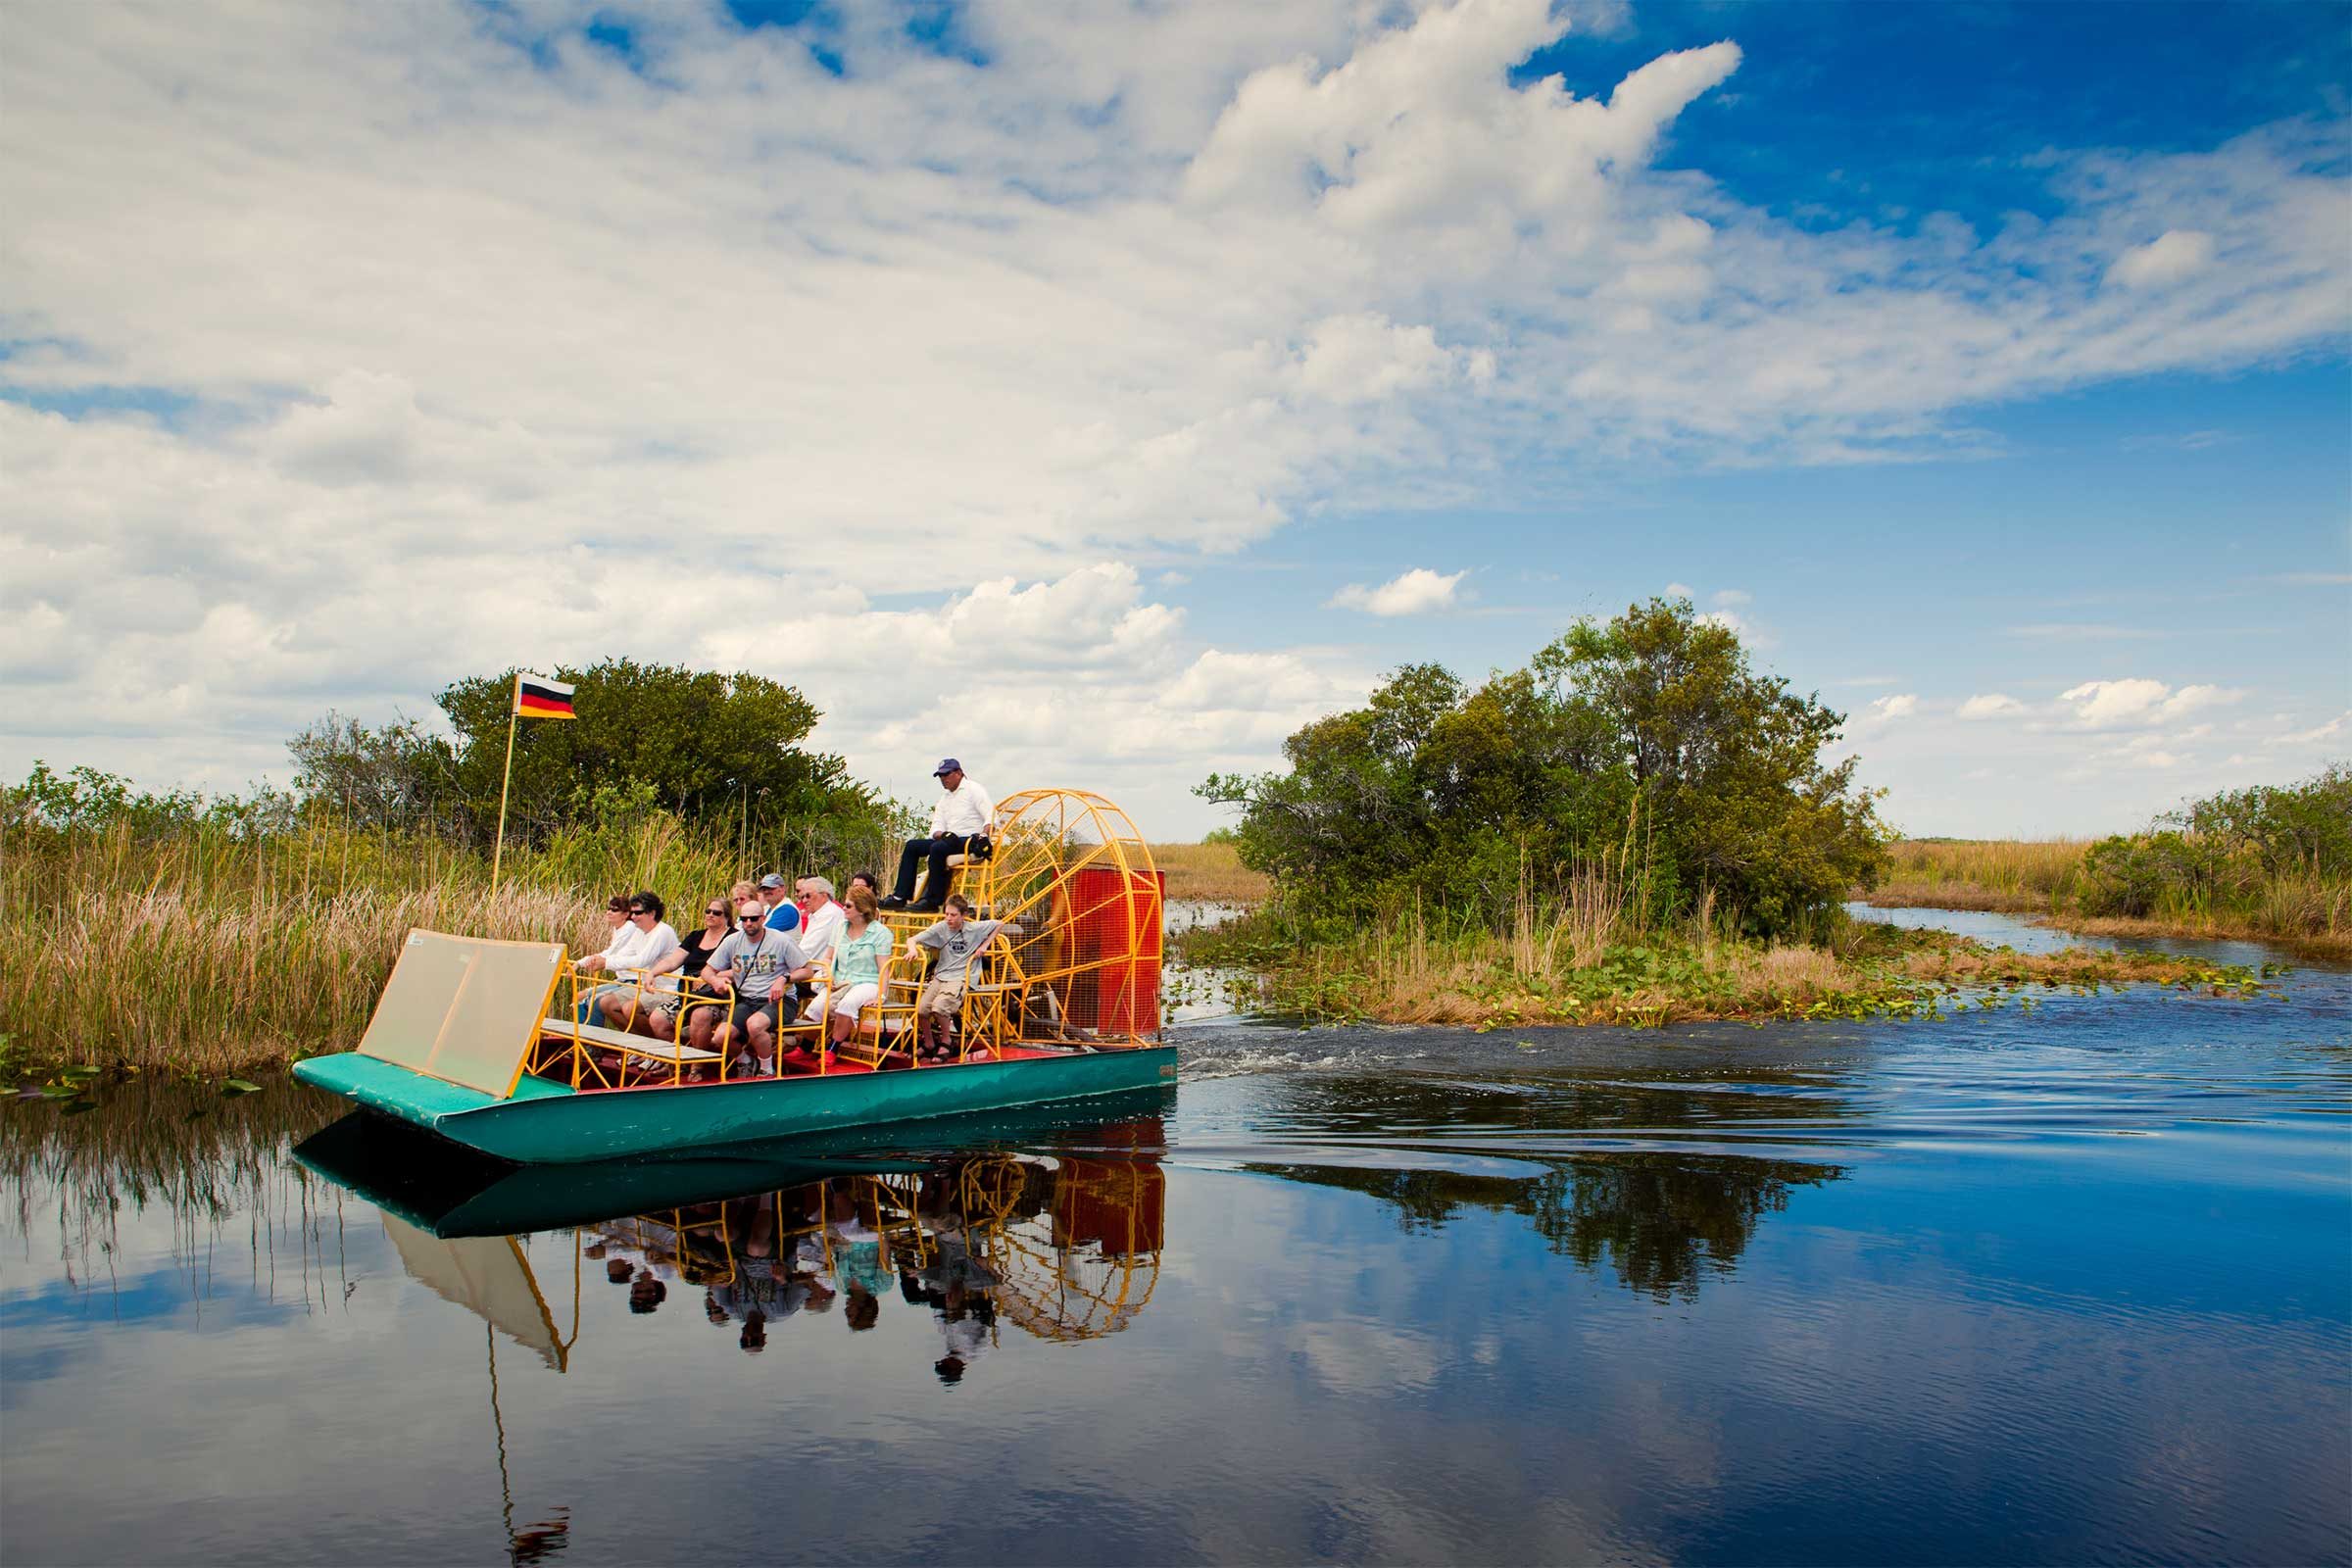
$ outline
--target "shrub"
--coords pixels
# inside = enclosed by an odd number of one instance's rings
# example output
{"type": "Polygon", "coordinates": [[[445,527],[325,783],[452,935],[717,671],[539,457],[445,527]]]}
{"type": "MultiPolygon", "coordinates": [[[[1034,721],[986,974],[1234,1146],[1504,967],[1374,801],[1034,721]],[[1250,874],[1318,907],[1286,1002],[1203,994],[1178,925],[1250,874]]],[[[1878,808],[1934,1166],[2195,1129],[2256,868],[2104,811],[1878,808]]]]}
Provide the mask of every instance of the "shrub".
{"type": "Polygon", "coordinates": [[[1359,709],[1313,721],[1284,743],[1290,771],[1253,778],[1210,776],[1198,793],[1244,808],[1238,839],[1245,863],[1278,877],[1283,898],[1308,911],[1427,905],[1465,912],[1498,929],[1533,879],[1537,894],[1557,895],[1580,864],[1612,855],[1639,892],[1645,918],[1668,918],[1709,894],[1756,932],[1790,930],[1879,875],[1885,858],[1874,794],[1853,784],[1854,760],[1825,765],[1820,752],[1840,734],[1843,716],[1753,670],[1735,631],[1699,617],[1687,600],[1654,600],[1607,622],[1580,622],[1519,670],[1495,675],[1474,690],[1435,663],[1403,666],[1359,709]]]}

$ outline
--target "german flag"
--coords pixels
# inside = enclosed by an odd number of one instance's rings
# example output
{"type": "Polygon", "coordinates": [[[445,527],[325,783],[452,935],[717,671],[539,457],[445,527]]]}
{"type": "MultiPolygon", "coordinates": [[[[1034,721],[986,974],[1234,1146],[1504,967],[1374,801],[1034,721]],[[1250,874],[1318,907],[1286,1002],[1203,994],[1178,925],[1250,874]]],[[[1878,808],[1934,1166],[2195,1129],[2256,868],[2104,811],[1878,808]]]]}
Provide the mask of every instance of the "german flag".
{"type": "Polygon", "coordinates": [[[516,676],[514,711],[517,716],[539,718],[571,719],[576,717],[573,707],[574,686],[527,672],[518,672],[516,676]]]}

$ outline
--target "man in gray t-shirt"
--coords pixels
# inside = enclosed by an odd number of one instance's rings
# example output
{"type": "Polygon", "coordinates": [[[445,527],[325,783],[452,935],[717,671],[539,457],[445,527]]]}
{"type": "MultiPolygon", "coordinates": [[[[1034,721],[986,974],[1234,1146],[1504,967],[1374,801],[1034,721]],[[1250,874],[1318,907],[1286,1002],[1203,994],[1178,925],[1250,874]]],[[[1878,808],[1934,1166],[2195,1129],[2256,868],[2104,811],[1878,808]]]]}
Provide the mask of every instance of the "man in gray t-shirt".
{"type": "Polygon", "coordinates": [[[1005,928],[1003,921],[969,919],[969,903],[959,894],[948,897],[941,919],[909,939],[909,949],[928,948],[937,954],[937,960],[917,999],[918,1048],[928,1059],[944,1059],[951,1054],[949,1025],[959,1009],[972,959],[1005,928]]]}
{"type": "MultiPolygon", "coordinates": [[[[732,1055],[738,1040],[748,1041],[760,1075],[774,1075],[777,1032],[796,1018],[799,1004],[794,982],[810,978],[811,968],[805,952],[791,935],[766,928],[764,906],[748,900],[737,910],[737,927],[711,954],[703,976],[705,985],[732,985],[736,996],[727,1010],[728,1041],[722,1049],[732,1055]]],[[[690,1043],[707,1050],[716,1007],[698,1008],[689,1036],[690,1043]]]]}

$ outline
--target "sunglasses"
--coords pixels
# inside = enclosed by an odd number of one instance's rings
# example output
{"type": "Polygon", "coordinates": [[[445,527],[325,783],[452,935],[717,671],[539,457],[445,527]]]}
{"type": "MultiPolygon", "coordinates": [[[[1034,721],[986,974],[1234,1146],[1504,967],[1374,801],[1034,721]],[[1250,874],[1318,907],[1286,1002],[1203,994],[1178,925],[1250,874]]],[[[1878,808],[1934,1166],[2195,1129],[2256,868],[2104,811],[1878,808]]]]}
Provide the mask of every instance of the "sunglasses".
{"type": "Polygon", "coordinates": [[[750,924],[757,924],[762,922],[763,916],[755,913],[739,915],[739,923],[750,924]]]}
{"type": "Polygon", "coordinates": [[[632,907],[628,912],[633,916],[651,915],[654,911],[649,908],[641,907],[632,907]]]}
{"type": "Polygon", "coordinates": [[[728,910],[722,906],[706,907],[705,912],[707,916],[726,917],[728,910]]]}

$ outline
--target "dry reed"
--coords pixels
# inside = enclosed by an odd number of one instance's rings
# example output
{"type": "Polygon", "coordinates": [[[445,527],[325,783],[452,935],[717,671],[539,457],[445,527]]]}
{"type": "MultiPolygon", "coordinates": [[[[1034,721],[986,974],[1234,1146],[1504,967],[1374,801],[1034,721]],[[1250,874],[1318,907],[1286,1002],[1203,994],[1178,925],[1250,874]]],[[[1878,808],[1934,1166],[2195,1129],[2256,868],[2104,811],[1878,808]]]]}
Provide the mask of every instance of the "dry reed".
{"type": "Polygon", "coordinates": [[[2068,931],[2126,938],[2167,936],[2276,941],[2315,956],[2352,956],[2352,883],[2293,872],[2266,875],[2241,895],[2220,898],[2183,889],[2168,891],[2145,915],[2112,916],[2082,913],[2088,840],[2062,839],[2045,841],[1901,841],[1889,847],[1887,873],[1878,886],[1858,896],[1876,907],[1909,906],[2035,914],[2068,931]]]}
{"type": "Polygon", "coordinates": [[[662,816],[599,832],[561,833],[544,846],[508,854],[503,884],[492,894],[487,858],[433,840],[344,834],[328,823],[268,838],[243,838],[197,828],[152,838],[119,828],[88,834],[19,828],[0,836],[0,940],[12,956],[0,974],[0,1028],[13,1054],[32,1062],[72,1061],[217,1073],[350,1045],[364,1029],[401,942],[414,926],[514,940],[558,941],[591,953],[605,946],[604,899],[648,888],[665,898],[675,925],[752,867],[738,863],[732,835],[696,835],[662,816]]]}
{"type": "Polygon", "coordinates": [[[1266,875],[1243,866],[1234,844],[1221,842],[1199,844],[1160,844],[1150,846],[1154,864],[1166,877],[1166,897],[1171,900],[1242,906],[1257,906],[1270,897],[1273,884],[1266,875]]]}
{"type": "Polygon", "coordinates": [[[1692,913],[1667,926],[1644,920],[1622,857],[1577,866],[1557,897],[1538,896],[1523,870],[1510,917],[1500,930],[1436,921],[1417,906],[1395,920],[1338,933],[1283,935],[1280,911],[1206,936],[1191,954],[1199,961],[1258,967],[1264,974],[1264,1002],[1275,1010],[1320,1017],[1359,1017],[1396,1024],[1497,1026],[1544,1023],[1657,1025],[1714,1017],[1917,1015],[1934,1011],[1953,986],[2092,985],[2140,981],[2238,984],[2240,976],[2202,959],[2081,951],[2024,956],[1936,932],[1910,932],[1835,917],[1823,923],[1818,942],[1760,943],[1743,936],[1704,894],[1692,913]]]}

